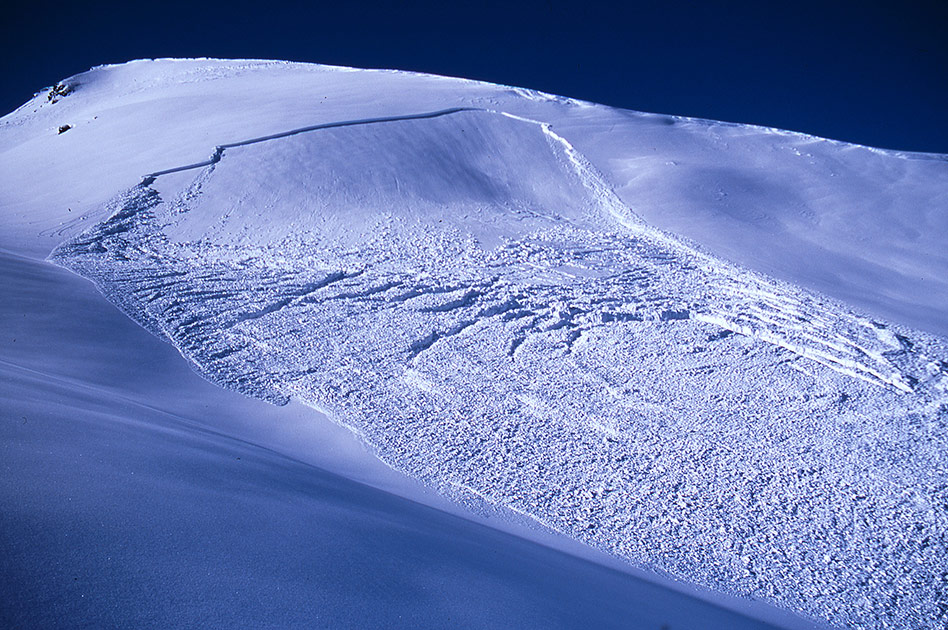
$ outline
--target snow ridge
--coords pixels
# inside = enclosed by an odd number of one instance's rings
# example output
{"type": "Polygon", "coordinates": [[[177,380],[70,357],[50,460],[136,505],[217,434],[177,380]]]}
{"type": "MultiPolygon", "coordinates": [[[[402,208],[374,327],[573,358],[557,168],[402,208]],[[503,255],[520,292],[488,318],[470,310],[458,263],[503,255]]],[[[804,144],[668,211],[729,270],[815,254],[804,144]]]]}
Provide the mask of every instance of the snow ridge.
{"type": "Polygon", "coordinates": [[[948,514],[944,503],[948,373],[944,340],[862,316],[824,298],[729,265],[643,224],[580,153],[544,123],[478,108],[455,108],[414,115],[327,123],[217,147],[209,161],[147,174],[140,185],[116,199],[110,218],[55,250],[51,259],[91,279],[133,318],[173,343],[208,379],[278,404],[292,397],[323,409],[364,438],[387,463],[476,506],[483,502],[503,506],[628,560],[725,591],[759,597],[830,622],[859,627],[921,625],[945,618],[948,514]],[[198,169],[188,189],[167,202],[152,187],[156,177],[198,169]]]}

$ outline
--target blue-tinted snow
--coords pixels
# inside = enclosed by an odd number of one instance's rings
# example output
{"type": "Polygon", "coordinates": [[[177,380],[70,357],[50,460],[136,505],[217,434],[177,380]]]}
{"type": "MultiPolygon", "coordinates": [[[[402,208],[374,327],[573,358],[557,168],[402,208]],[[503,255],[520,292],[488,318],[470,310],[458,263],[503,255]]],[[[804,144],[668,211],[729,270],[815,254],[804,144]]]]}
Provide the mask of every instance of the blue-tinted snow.
{"type": "Polygon", "coordinates": [[[936,512],[943,454],[948,377],[942,340],[849,311],[845,306],[735,267],[642,224],[577,151],[543,124],[495,112],[462,110],[351,122],[226,148],[206,164],[188,168],[194,178],[179,195],[165,200],[153,187],[155,174],[112,202],[111,217],[55,250],[54,260],[94,280],[108,297],[146,327],[173,342],[201,373],[219,384],[271,402],[300,399],[354,430],[387,463],[471,507],[501,506],[640,566],[653,567],[722,592],[756,597],[842,625],[916,621],[939,614],[945,516],[936,512]],[[920,502],[904,502],[922,487],[920,502]]]}
{"type": "Polygon", "coordinates": [[[765,129],[625,112],[517,89],[425,76],[262,62],[159,61],[98,69],[70,80],[74,94],[50,106],[38,99],[2,121],[2,244],[36,256],[63,242],[54,260],[93,279],[111,300],[149,329],[173,342],[201,373],[224,386],[279,403],[292,398],[325,410],[371,445],[383,460],[475,508],[506,507],[622,558],[727,592],[758,597],[828,621],[866,627],[929,625],[945,613],[945,340],[948,300],[944,201],[948,171],[944,156],[900,155],[765,129]],[[63,121],[76,125],[65,135],[54,134],[63,121]],[[310,129],[259,143],[245,141],[310,129]]]}
{"type": "Polygon", "coordinates": [[[220,389],[193,375],[170,348],[110,307],[86,281],[45,264],[4,253],[0,255],[0,404],[3,410],[0,443],[4,472],[0,481],[0,626],[12,628],[222,628],[367,628],[506,627],[529,628],[808,628],[810,624],[758,608],[750,617],[671,588],[489,528],[402,497],[409,488],[369,469],[359,454],[332,454],[346,446],[297,410],[273,407],[220,389]],[[398,495],[350,480],[351,476],[367,478],[375,485],[392,485],[398,495]],[[311,425],[282,438],[280,433],[301,420],[311,425]]]}
{"type": "Polygon", "coordinates": [[[770,129],[620,110],[505,86],[392,71],[360,71],[316,65],[266,61],[157,60],[102,67],[64,81],[75,88],[69,96],[50,104],[45,92],[1,120],[0,201],[7,228],[0,235],[0,246],[44,255],[59,242],[57,234],[74,235],[85,213],[100,217],[103,204],[117,192],[133,186],[144,174],[206,160],[217,146],[324,123],[427,112],[455,107],[474,107],[504,111],[547,122],[602,172],[624,202],[652,225],[686,237],[739,264],[846,301],[871,314],[944,335],[948,333],[948,230],[944,191],[948,185],[948,159],[941,155],[901,154],[770,129]],[[62,124],[75,125],[68,133],[56,134],[62,124]]]}

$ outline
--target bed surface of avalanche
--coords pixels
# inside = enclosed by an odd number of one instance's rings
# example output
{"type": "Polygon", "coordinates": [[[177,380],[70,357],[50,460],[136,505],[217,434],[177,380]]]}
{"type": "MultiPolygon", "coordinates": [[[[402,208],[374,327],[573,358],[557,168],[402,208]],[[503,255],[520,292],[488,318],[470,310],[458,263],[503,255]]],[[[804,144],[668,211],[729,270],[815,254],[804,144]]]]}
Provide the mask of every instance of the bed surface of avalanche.
{"type": "Polygon", "coordinates": [[[369,443],[383,460],[473,507],[504,506],[622,558],[727,592],[755,596],[832,623],[857,626],[920,625],[945,617],[948,516],[944,505],[948,369],[944,339],[861,314],[833,300],[728,264],[640,221],[584,156],[546,124],[494,111],[464,109],[331,126],[219,149],[214,158],[179,172],[152,176],[109,202],[108,217],[55,250],[53,260],[91,279],[130,316],[176,345],[203,375],[227,387],[274,402],[295,398],[327,411],[369,443]]]}

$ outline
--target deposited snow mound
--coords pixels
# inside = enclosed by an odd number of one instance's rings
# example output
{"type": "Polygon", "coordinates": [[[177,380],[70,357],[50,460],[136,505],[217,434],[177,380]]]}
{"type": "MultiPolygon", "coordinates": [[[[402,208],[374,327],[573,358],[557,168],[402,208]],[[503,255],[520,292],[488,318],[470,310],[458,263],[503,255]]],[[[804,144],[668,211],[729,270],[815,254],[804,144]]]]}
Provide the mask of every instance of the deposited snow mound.
{"type": "Polygon", "coordinates": [[[176,345],[204,375],[224,385],[277,403],[292,396],[329,412],[364,438],[384,460],[462,500],[505,506],[631,561],[722,590],[764,598],[801,613],[854,627],[921,626],[946,622],[948,534],[946,447],[948,357],[943,340],[851,313],[839,304],[724,264],[638,222],[585,160],[545,125],[490,111],[454,110],[387,120],[351,121],[219,149],[207,164],[150,178],[115,200],[110,218],[57,249],[53,260],[92,279],[129,314],[176,345]],[[169,176],[191,180],[181,193],[165,200],[158,189],[169,176]]]}

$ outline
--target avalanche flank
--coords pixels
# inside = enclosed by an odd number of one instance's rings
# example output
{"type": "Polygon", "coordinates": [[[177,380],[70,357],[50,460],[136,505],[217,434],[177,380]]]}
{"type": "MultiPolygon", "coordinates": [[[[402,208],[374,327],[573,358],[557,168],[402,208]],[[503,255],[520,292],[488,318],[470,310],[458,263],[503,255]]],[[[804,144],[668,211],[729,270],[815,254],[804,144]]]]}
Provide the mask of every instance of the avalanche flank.
{"type": "Polygon", "coordinates": [[[948,254],[948,160],[943,156],[887,152],[774,130],[629,112],[514,88],[422,75],[279,63],[196,60],[142,62],[99,68],[66,81],[70,92],[55,103],[43,93],[3,120],[4,248],[51,252],[49,260],[93,281],[109,300],[146,329],[172,343],[200,374],[214,383],[269,402],[301,401],[354,431],[382,461],[476,511],[509,510],[631,563],[731,595],[761,599],[827,624],[859,628],[938,627],[948,624],[948,254]],[[28,184],[39,155],[50,162],[42,194],[28,184]]]}

